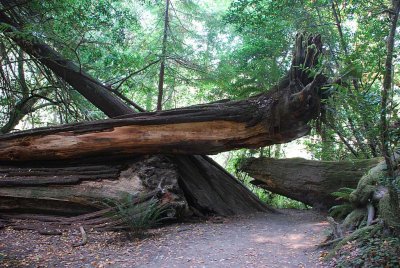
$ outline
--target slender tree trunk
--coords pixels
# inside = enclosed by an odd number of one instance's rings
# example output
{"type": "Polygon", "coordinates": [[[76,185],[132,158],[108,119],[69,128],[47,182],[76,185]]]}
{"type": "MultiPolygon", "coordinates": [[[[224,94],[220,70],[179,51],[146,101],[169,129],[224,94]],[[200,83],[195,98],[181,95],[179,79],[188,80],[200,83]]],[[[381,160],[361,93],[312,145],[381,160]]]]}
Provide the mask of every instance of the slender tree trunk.
{"type": "Polygon", "coordinates": [[[381,93],[381,112],[380,116],[381,122],[381,136],[382,150],[386,165],[389,178],[390,178],[387,184],[389,191],[389,200],[388,202],[390,210],[389,215],[383,215],[386,224],[393,227],[398,235],[400,234],[400,211],[398,194],[393,182],[395,175],[395,165],[390,149],[390,143],[388,118],[390,97],[390,93],[392,90],[393,76],[393,57],[396,31],[400,8],[400,0],[392,0],[391,26],[387,40],[387,55],[385,63],[385,70],[383,83],[383,87],[381,93]]]}
{"type": "Polygon", "coordinates": [[[159,76],[158,92],[157,107],[157,111],[161,111],[162,109],[163,94],[164,88],[164,76],[165,72],[166,56],[167,45],[169,21],[169,0],[166,0],[165,8],[164,23],[164,29],[162,45],[162,49],[161,60],[159,76]]]}
{"type": "MultiPolygon", "coordinates": [[[[340,45],[342,48],[346,57],[350,56],[349,55],[348,45],[347,44],[344,35],[340,16],[339,9],[335,0],[331,0],[331,7],[337,29],[339,35],[340,45]]],[[[347,119],[349,123],[350,129],[353,135],[357,142],[357,147],[363,154],[368,159],[369,155],[365,145],[363,141],[364,139],[363,135],[360,132],[355,126],[355,124],[352,118],[348,116],[347,119]]],[[[353,78],[352,81],[354,88],[358,93],[359,90],[359,81],[355,78],[353,78]]],[[[372,155],[376,156],[374,154],[375,148],[371,147],[372,155]]],[[[344,102],[345,108],[348,108],[348,103],[344,102]]],[[[369,142],[370,147],[373,146],[373,142],[369,142]]],[[[362,117],[364,126],[367,124],[362,117]]],[[[349,146],[345,144],[347,147],[349,146]]]]}
{"type": "Polygon", "coordinates": [[[393,54],[397,24],[400,8],[400,0],[393,0],[392,12],[391,17],[391,25],[388,38],[387,39],[387,55],[385,63],[385,70],[383,83],[383,87],[381,93],[381,112],[380,116],[381,122],[381,136],[382,150],[388,170],[389,176],[392,177],[394,169],[391,159],[389,144],[390,140],[389,138],[388,123],[387,117],[388,117],[389,94],[392,89],[392,84],[393,76],[392,78],[393,64],[393,54]]]}

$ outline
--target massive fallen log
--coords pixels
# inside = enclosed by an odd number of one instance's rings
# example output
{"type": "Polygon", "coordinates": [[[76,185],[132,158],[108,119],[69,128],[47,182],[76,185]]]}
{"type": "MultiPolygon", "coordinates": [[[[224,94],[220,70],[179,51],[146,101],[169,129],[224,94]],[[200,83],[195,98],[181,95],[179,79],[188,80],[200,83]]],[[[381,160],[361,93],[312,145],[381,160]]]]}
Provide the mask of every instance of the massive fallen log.
{"type": "Polygon", "coordinates": [[[308,160],[300,158],[281,159],[265,158],[249,158],[242,162],[239,169],[247,173],[255,179],[252,183],[257,186],[268,190],[302,202],[315,208],[325,210],[338,203],[332,193],[343,187],[356,188],[359,180],[367,171],[379,163],[383,159],[377,158],[364,160],[342,161],[320,161],[308,160]]]}
{"type": "MultiPolygon", "coordinates": [[[[6,8],[0,11],[0,20],[6,27],[4,32],[6,36],[12,40],[17,44],[26,52],[35,58],[72,86],[103,112],[110,116],[116,116],[124,114],[128,114],[133,111],[112,94],[108,91],[110,90],[97,80],[81,70],[78,65],[63,57],[49,46],[39,40],[36,35],[30,35],[25,31],[21,35],[19,31],[24,28],[23,21],[17,21],[14,19],[24,17],[12,15],[19,12],[18,7],[8,6],[8,1],[0,1],[6,8]]],[[[229,211],[238,212],[237,203],[231,201],[242,200],[241,208],[247,208],[247,212],[265,210],[265,208],[258,202],[256,202],[254,196],[248,191],[232,177],[217,166],[212,160],[199,156],[178,157],[186,161],[186,170],[198,170],[199,179],[195,183],[191,181],[191,176],[190,172],[182,172],[180,178],[180,182],[189,182],[185,184],[195,186],[199,188],[207,188],[209,192],[206,195],[195,187],[189,187],[183,190],[188,199],[195,199],[209,196],[205,202],[214,203],[213,198],[219,198],[224,202],[218,202],[212,207],[214,211],[229,211]],[[218,174],[218,180],[226,181],[223,187],[227,189],[228,194],[221,194],[225,190],[219,189],[221,185],[215,181],[216,176],[211,176],[211,174],[218,174]],[[207,186],[211,184],[212,188],[207,186]]],[[[313,80],[308,77],[307,72],[303,71],[313,67],[316,61],[317,55],[310,54],[306,61],[304,53],[307,43],[303,44],[300,41],[300,46],[297,46],[297,51],[302,53],[296,53],[293,61],[294,65],[289,74],[283,81],[295,91],[298,91],[313,80]],[[305,62],[301,69],[299,67],[302,62],[305,62]]],[[[16,160],[12,155],[6,159],[16,160]]],[[[53,189],[53,185],[49,184],[48,187],[53,189]]],[[[317,45],[317,49],[319,53],[320,45],[317,45]]],[[[279,126],[275,126],[274,130],[279,129],[279,126]]],[[[44,162],[40,161],[40,163],[51,164],[48,162],[44,162]]],[[[172,157],[173,162],[178,158],[172,157]]],[[[314,100],[310,99],[310,103],[314,100]]],[[[276,109],[275,112],[280,113],[276,109]]]]}
{"type": "MultiPolygon", "coordinates": [[[[258,211],[264,211],[268,208],[260,202],[245,186],[241,184],[231,175],[219,167],[217,163],[205,156],[195,156],[175,157],[167,157],[170,163],[186,163],[179,171],[179,185],[187,186],[182,189],[185,197],[190,201],[190,208],[204,214],[213,213],[223,215],[243,213],[250,213],[258,211]],[[196,176],[193,176],[192,170],[196,170],[196,176]],[[225,182],[222,188],[220,181],[225,182]],[[207,188],[207,192],[200,190],[207,188]]],[[[20,11],[18,5],[13,5],[12,2],[0,0],[0,2],[5,8],[0,11],[0,22],[5,26],[10,26],[3,28],[6,36],[17,44],[26,52],[43,64],[85,97],[89,101],[110,117],[136,113],[109,90],[112,90],[98,80],[83,71],[78,65],[64,57],[50,46],[38,39],[37,34],[29,34],[25,31],[20,32],[24,27],[24,21],[15,21],[25,15],[27,10],[20,11]]],[[[29,206],[24,208],[32,212],[32,207],[36,207],[46,199],[48,204],[53,204],[52,198],[46,195],[42,198],[38,195],[33,195],[29,206]]],[[[81,205],[76,206],[76,202],[65,201],[59,206],[58,213],[63,211],[63,206],[68,211],[77,213],[81,205]],[[67,209],[74,205],[74,209],[67,209]]],[[[55,191],[61,188],[59,184],[48,183],[46,188],[55,191]]],[[[155,165],[151,168],[155,174],[159,173],[160,165],[155,165]]],[[[47,169],[55,163],[39,162],[47,169]]],[[[11,196],[6,194],[0,198],[0,203],[11,196]]],[[[85,191],[85,182],[81,185],[74,186],[85,191]]],[[[17,203],[23,199],[16,197],[12,203],[17,203]]],[[[139,112],[144,110],[130,102],[139,112]]],[[[36,178],[37,181],[48,180],[46,177],[36,178]]],[[[103,158],[103,162],[98,162],[103,165],[109,161],[103,158]]],[[[29,169],[30,164],[24,163],[22,164],[29,169]]],[[[14,187],[21,187],[17,183],[14,187]]],[[[98,185],[103,185],[99,180],[98,185]]],[[[23,209],[23,204],[18,208],[23,209]]],[[[174,168],[170,172],[175,173],[174,168]]],[[[48,208],[53,206],[47,205],[47,212],[48,208]]],[[[38,187],[32,185],[29,187],[38,187]]]]}
{"type": "Polygon", "coordinates": [[[0,161],[19,161],[71,159],[103,155],[124,155],[162,153],[173,154],[211,154],[239,148],[255,148],[268,145],[288,142],[309,133],[310,128],[306,123],[318,115],[320,102],[319,93],[326,80],[323,75],[319,74],[312,78],[306,70],[315,66],[322,46],[319,36],[305,39],[300,34],[296,41],[296,47],[290,72],[280,83],[268,92],[245,100],[201,105],[165,111],[127,115],[120,118],[31,130],[0,136],[0,161]]]}
{"type": "Polygon", "coordinates": [[[196,156],[184,157],[177,157],[175,162],[164,156],[141,156],[136,158],[122,159],[110,159],[105,163],[104,159],[85,163],[79,162],[50,162],[31,164],[0,165],[0,210],[4,213],[26,212],[65,215],[77,215],[91,212],[104,208],[109,200],[123,202],[128,195],[143,199],[156,197],[164,203],[168,203],[173,209],[174,217],[185,217],[193,213],[227,215],[249,213],[269,210],[238,181],[221,168],[214,166],[211,170],[206,158],[196,156]]]}

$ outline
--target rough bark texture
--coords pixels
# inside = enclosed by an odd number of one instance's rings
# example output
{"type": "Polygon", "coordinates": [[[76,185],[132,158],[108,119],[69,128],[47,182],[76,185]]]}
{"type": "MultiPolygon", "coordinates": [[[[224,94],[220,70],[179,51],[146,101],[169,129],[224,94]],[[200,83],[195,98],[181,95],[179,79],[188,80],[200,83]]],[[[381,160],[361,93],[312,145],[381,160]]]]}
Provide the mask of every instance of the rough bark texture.
{"type": "MultiPolygon", "coordinates": [[[[75,63],[65,58],[48,45],[41,41],[34,35],[29,36],[26,32],[19,34],[19,30],[23,28],[23,22],[15,20],[18,16],[12,16],[13,12],[19,13],[11,7],[9,14],[0,10],[0,22],[10,25],[7,31],[6,35],[22,48],[26,52],[35,57],[45,66],[50,69],[62,79],[68,83],[76,90],[107,115],[111,117],[135,113],[132,109],[122,102],[114,95],[110,93],[110,89],[96,79],[87,74],[75,63]]],[[[262,205],[260,201],[256,199],[252,193],[242,185],[239,186],[236,179],[225,172],[219,172],[218,180],[223,180],[227,183],[223,186],[230,193],[218,197],[227,201],[213,204],[211,211],[225,211],[226,214],[240,212],[235,207],[238,203],[231,203],[229,195],[236,196],[237,200],[245,202],[240,206],[246,206],[248,214],[255,211],[265,211],[266,207],[262,205]]],[[[205,174],[209,174],[216,169],[219,169],[218,165],[210,159],[200,156],[187,156],[187,161],[192,162],[193,167],[188,169],[196,169],[200,166],[202,167],[200,171],[202,175],[204,183],[208,183],[206,186],[200,185],[198,189],[189,188],[196,193],[190,193],[188,189],[185,193],[187,197],[198,194],[204,186],[212,192],[207,193],[209,196],[218,195],[215,189],[219,183],[207,179],[205,174]],[[204,158],[206,161],[199,161],[204,158]]],[[[178,176],[180,181],[189,181],[193,178],[189,171],[178,176]]],[[[3,5],[7,7],[11,3],[0,0],[3,5]]],[[[175,163],[176,157],[169,157],[170,162],[175,163]]],[[[136,105],[135,108],[141,111],[144,110],[136,105]]],[[[107,161],[103,158],[100,163],[107,161]]],[[[49,185],[49,189],[54,187],[49,185]]]]}
{"type": "Polygon", "coordinates": [[[8,166],[0,166],[0,210],[4,212],[32,212],[56,214],[73,214],[77,215],[94,211],[105,207],[105,201],[122,201],[129,195],[137,197],[152,196],[158,197],[163,203],[168,202],[174,209],[174,217],[181,217],[189,216],[193,213],[227,215],[264,211],[268,209],[239,182],[228,174],[221,168],[215,167],[211,169],[205,159],[199,156],[183,157],[177,157],[176,162],[172,162],[170,158],[163,156],[143,156],[130,159],[121,159],[109,160],[104,165],[104,159],[86,163],[68,162],[62,163],[58,162],[41,164],[28,164],[8,166]]]}
{"type": "Polygon", "coordinates": [[[274,211],[260,202],[256,196],[248,193],[249,190],[240,182],[211,159],[203,156],[192,156],[188,157],[182,156],[177,156],[176,161],[180,176],[184,178],[179,181],[180,185],[184,192],[190,207],[202,212],[223,215],[245,214],[260,211],[274,211]]]}
{"type": "MultiPolygon", "coordinates": [[[[0,22],[10,25],[6,32],[6,36],[11,39],[30,55],[37,58],[41,63],[50,69],[73,87],[97,107],[111,117],[129,114],[133,112],[130,108],[109,92],[109,89],[100,82],[87,74],[76,64],[69,60],[64,58],[57,52],[48,45],[40,41],[34,36],[28,37],[26,31],[23,35],[18,33],[23,27],[23,21],[16,21],[21,16],[13,16],[19,11],[10,9],[11,11],[0,12],[0,22]]],[[[318,110],[318,99],[303,93],[308,92],[308,90],[302,91],[304,89],[310,88],[309,84],[317,87],[313,88],[317,91],[318,87],[304,70],[308,68],[312,68],[316,61],[321,46],[319,38],[307,40],[317,42],[310,50],[306,51],[305,47],[312,44],[303,41],[301,35],[297,40],[293,63],[293,67],[286,78],[282,80],[282,82],[278,88],[286,88],[289,94],[286,94],[286,102],[295,103],[297,98],[301,102],[302,98],[306,96],[304,108],[314,116],[318,110]],[[298,67],[304,62],[303,68],[298,67]],[[317,99],[317,103],[313,102],[317,99]]],[[[230,194],[220,194],[222,189],[217,191],[208,193],[208,196],[218,196],[223,202],[218,204],[225,207],[219,207],[218,210],[226,211],[231,210],[235,211],[235,208],[229,208],[223,203],[232,204],[229,195],[236,196],[237,200],[247,200],[247,212],[266,209],[259,202],[255,202],[254,196],[242,186],[233,178],[223,171],[219,172],[218,180],[224,180],[228,182],[223,186],[230,194]]],[[[204,178],[203,183],[207,183],[213,185],[207,189],[212,190],[216,187],[221,187],[218,183],[206,176],[205,174],[212,174],[218,168],[214,162],[204,157],[196,157],[188,156],[185,162],[190,163],[187,169],[190,170],[199,168],[199,172],[204,178]]],[[[276,114],[270,118],[276,118],[275,123],[267,126],[275,132],[280,130],[281,124],[279,108],[286,106],[281,104],[278,109],[273,110],[276,114]]],[[[297,129],[307,132],[306,121],[310,119],[309,114],[304,113],[306,120],[295,122],[297,129]]],[[[187,188],[195,192],[185,192],[185,195],[191,197],[187,199],[197,199],[192,197],[200,194],[199,189],[187,188]]],[[[188,182],[187,185],[197,185],[194,183],[189,183],[192,177],[187,172],[180,179],[181,182],[188,182]]],[[[279,101],[271,97],[272,106],[276,106],[279,101]]],[[[294,117],[303,115],[303,111],[300,109],[298,114],[293,114],[294,117]]],[[[4,6],[8,6],[8,1],[0,1],[4,6]]],[[[319,83],[323,80],[320,75],[316,80],[319,83]]],[[[263,113],[258,113],[254,116],[262,117],[263,113]]],[[[200,188],[207,188],[207,185],[201,184],[200,188]]],[[[7,158],[15,160],[13,156],[7,158]]],[[[274,98],[279,98],[279,95],[275,95],[274,98]]],[[[315,94],[318,92],[311,92],[315,94]]]]}
{"type": "Polygon", "coordinates": [[[320,88],[325,84],[325,76],[319,75],[311,79],[305,69],[311,68],[315,65],[322,46],[319,36],[305,39],[300,34],[296,41],[296,48],[291,69],[288,75],[276,86],[266,93],[241,101],[233,101],[200,105],[166,111],[128,115],[119,118],[99,121],[32,130],[0,136],[0,161],[22,161],[60,159],[74,159],[96,155],[124,155],[158,153],[189,154],[210,154],[240,148],[255,148],[263,146],[288,142],[305,135],[309,132],[310,128],[307,123],[318,115],[320,101],[319,94],[320,88]]]}
{"type": "Polygon", "coordinates": [[[264,188],[272,192],[277,193],[302,202],[315,208],[325,210],[338,203],[331,194],[332,193],[343,187],[356,188],[359,180],[367,171],[383,159],[377,158],[366,160],[342,161],[337,162],[331,161],[320,161],[308,160],[300,158],[283,159],[263,158],[248,158],[241,164],[240,169],[248,174],[255,179],[252,183],[257,186],[264,188]]]}

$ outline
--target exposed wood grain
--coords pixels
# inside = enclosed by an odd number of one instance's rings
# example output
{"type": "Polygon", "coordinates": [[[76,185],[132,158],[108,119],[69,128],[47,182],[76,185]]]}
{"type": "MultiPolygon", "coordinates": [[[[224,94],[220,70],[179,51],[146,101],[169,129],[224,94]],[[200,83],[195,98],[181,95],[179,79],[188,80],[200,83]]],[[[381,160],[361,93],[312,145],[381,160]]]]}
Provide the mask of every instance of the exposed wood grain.
{"type": "MultiPolygon", "coordinates": [[[[211,154],[239,148],[253,148],[288,142],[307,134],[309,130],[308,121],[318,116],[320,103],[319,91],[326,81],[325,77],[319,74],[312,78],[298,65],[293,65],[288,75],[276,86],[268,92],[245,100],[199,105],[166,111],[128,115],[120,118],[48,128],[37,129],[0,136],[0,161],[19,161],[65,159],[69,159],[103,155],[124,155],[158,153],[179,154],[211,154]]],[[[294,64],[302,62],[310,67],[314,66],[315,57],[320,53],[321,45],[319,37],[311,38],[304,40],[300,34],[297,41],[299,47],[295,52],[294,64]]]]}

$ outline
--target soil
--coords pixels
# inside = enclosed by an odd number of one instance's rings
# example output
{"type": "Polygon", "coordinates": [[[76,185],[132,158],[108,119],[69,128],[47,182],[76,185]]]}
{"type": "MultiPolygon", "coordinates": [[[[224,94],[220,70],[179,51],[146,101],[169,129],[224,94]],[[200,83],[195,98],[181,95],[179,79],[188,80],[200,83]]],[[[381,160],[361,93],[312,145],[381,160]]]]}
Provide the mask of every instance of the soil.
{"type": "Polygon", "coordinates": [[[318,267],[322,267],[321,258],[325,253],[315,246],[324,240],[325,236],[324,230],[328,229],[328,224],[324,221],[324,217],[310,210],[280,210],[278,214],[265,213],[246,216],[226,218],[211,218],[204,222],[175,224],[156,229],[150,230],[148,236],[143,239],[127,240],[124,233],[112,232],[101,233],[88,231],[88,244],[78,247],[71,246],[80,240],[81,236],[78,228],[67,231],[60,235],[45,236],[33,231],[17,231],[7,227],[0,231],[0,267],[178,267],[318,267]]]}

